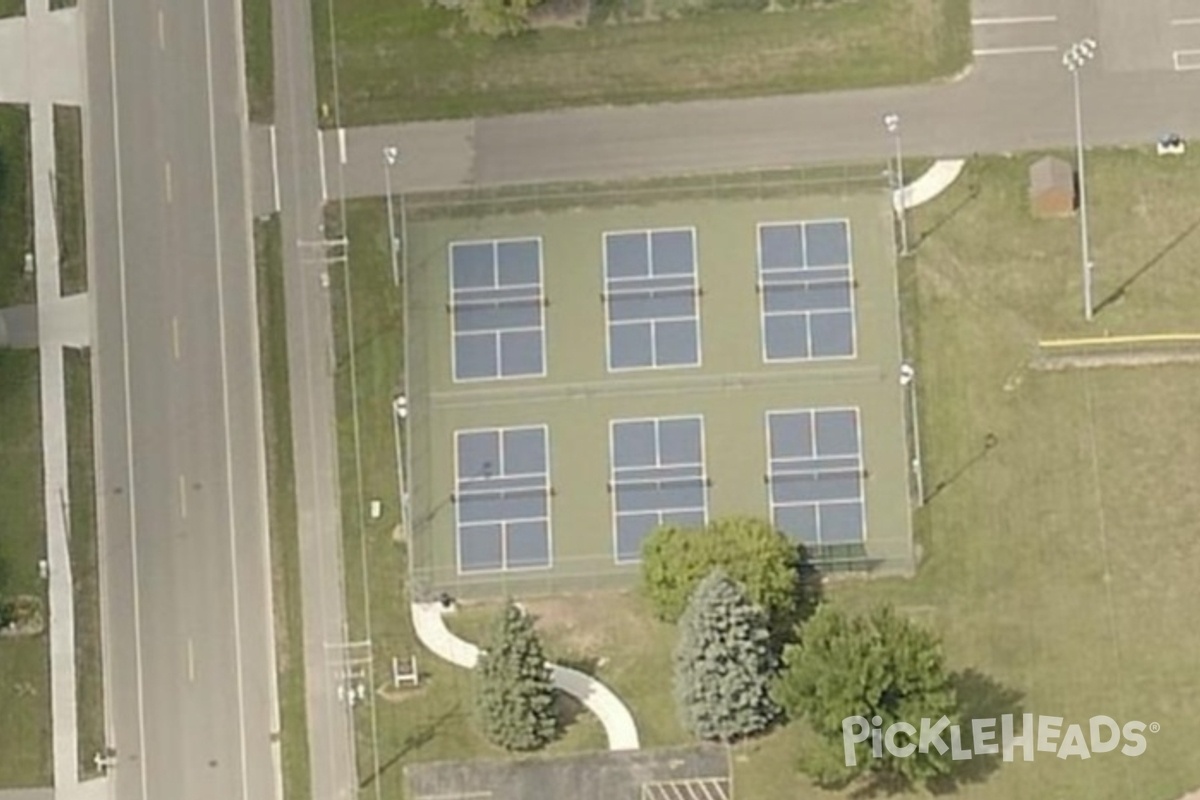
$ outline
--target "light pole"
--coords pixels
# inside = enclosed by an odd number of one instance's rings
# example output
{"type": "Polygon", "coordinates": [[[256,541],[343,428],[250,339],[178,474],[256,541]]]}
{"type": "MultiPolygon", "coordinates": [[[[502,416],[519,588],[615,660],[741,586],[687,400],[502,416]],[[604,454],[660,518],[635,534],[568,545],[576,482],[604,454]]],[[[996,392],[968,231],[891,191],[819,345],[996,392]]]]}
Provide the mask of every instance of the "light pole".
{"type": "Polygon", "coordinates": [[[896,180],[896,194],[899,198],[899,206],[896,210],[899,217],[899,222],[901,242],[901,256],[907,256],[909,252],[907,224],[906,201],[904,190],[904,177],[902,161],[902,142],[900,132],[900,116],[895,113],[888,113],[883,116],[883,121],[886,131],[893,136],[895,146],[896,180]]]}
{"type": "Polygon", "coordinates": [[[906,362],[900,365],[900,383],[908,395],[909,414],[911,418],[913,443],[912,467],[915,478],[915,487],[919,507],[924,505],[923,473],[922,465],[920,432],[917,399],[916,372],[913,366],[906,362]]]}
{"type": "Polygon", "coordinates": [[[397,485],[401,514],[401,525],[406,534],[411,530],[411,515],[409,501],[407,477],[404,470],[405,460],[402,448],[400,430],[402,424],[407,424],[408,408],[407,394],[398,394],[393,401],[392,416],[397,476],[397,485]]]}
{"type": "Polygon", "coordinates": [[[382,149],[385,161],[385,185],[388,219],[388,225],[392,272],[394,285],[399,286],[400,279],[397,253],[398,245],[395,227],[395,218],[393,206],[393,196],[391,180],[391,169],[399,159],[399,149],[391,145],[382,149]]]}
{"type": "Polygon", "coordinates": [[[1079,191],[1079,210],[1081,250],[1081,266],[1084,300],[1084,320],[1091,321],[1094,315],[1093,292],[1093,264],[1090,251],[1085,172],[1080,79],[1080,69],[1095,57],[1097,46],[1095,39],[1085,38],[1074,44],[1063,54],[1062,63],[1071,74],[1073,80],[1077,159],[1077,168],[1079,191]]]}

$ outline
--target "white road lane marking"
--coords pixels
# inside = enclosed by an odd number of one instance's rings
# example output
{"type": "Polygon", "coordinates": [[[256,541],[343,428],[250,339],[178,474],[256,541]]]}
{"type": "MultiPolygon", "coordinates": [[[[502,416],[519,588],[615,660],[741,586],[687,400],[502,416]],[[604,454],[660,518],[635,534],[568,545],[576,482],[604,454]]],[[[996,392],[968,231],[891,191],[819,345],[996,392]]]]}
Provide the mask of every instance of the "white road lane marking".
{"type": "Polygon", "coordinates": [[[225,270],[221,231],[221,205],[219,187],[217,141],[214,88],[211,13],[210,0],[204,0],[203,8],[210,170],[213,208],[215,255],[215,274],[218,318],[225,462],[225,487],[227,498],[228,541],[230,549],[234,649],[238,719],[240,782],[242,798],[252,798],[248,769],[248,746],[246,697],[242,640],[240,594],[239,588],[240,580],[237,545],[239,533],[233,505],[235,489],[231,463],[233,448],[231,432],[230,389],[223,278],[225,270]]]}
{"type": "Polygon", "coordinates": [[[171,162],[167,161],[164,165],[165,194],[167,203],[171,203],[173,199],[172,172],[171,162]]]}
{"type": "Polygon", "coordinates": [[[178,317],[172,317],[172,332],[173,354],[176,361],[180,360],[181,353],[178,317]]]}
{"type": "Polygon", "coordinates": [[[994,48],[975,49],[972,53],[975,56],[990,56],[1013,55],[1044,53],[1057,53],[1059,48],[1052,46],[1026,46],[1024,47],[994,48]]]}
{"type": "Polygon", "coordinates": [[[165,26],[165,20],[163,11],[160,9],[158,12],[158,37],[160,50],[166,51],[165,26]]]}
{"type": "Polygon", "coordinates": [[[180,514],[181,518],[186,519],[187,517],[187,494],[186,483],[184,475],[180,474],[178,479],[179,491],[179,496],[180,514]]]}
{"type": "Polygon", "coordinates": [[[1002,25],[1025,24],[1052,23],[1057,21],[1057,16],[1048,15],[1046,16],[1004,17],[980,18],[975,18],[970,22],[974,26],[1002,25]]]}
{"type": "MultiPolygon", "coordinates": [[[[122,327],[121,331],[123,356],[122,361],[127,482],[130,513],[130,559],[133,576],[132,591],[138,734],[138,771],[141,798],[148,800],[148,786],[147,765],[150,761],[147,751],[145,714],[143,653],[140,620],[140,602],[136,488],[133,472],[133,456],[131,392],[127,285],[126,278],[126,253],[123,220],[123,187],[121,179],[121,145],[116,53],[115,47],[109,47],[109,69],[112,82],[112,99],[111,104],[114,151],[115,198],[117,215],[116,241],[118,253],[117,265],[120,290],[122,327]]],[[[110,43],[116,41],[115,2],[108,4],[108,35],[110,43]]]]}
{"type": "Polygon", "coordinates": [[[347,162],[346,132],[345,128],[338,128],[338,142],[340,163],[344,166],[347,162]]]}
{"type": "Polygon", "coordinates": [[[195,682],[195,662],[193,641],[190,637],[187,641],[187,671],[189,682],[195,682]]]}
{"type": "Polygon", "coordinates": [[[1181,19],[1174,19],[1169,23],[1173,26],[1181,26],[1200,25],[1200,18],[1183,18],[1181,19]]]}

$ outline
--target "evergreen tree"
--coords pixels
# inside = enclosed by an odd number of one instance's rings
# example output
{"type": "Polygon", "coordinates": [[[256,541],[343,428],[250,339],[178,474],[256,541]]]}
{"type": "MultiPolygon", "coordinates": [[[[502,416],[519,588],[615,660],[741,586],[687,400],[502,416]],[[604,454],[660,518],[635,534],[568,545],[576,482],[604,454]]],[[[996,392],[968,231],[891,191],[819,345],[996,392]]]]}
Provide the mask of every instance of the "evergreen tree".
{"type": "Polygon", "coordinates": [[[539,749],[553,739],[557,731],[553,686],[541,642],[533,626],[533,620],[514,604],[510,602],[498,613],[477,666],[478,685],[477,698],[481,728],[486,738],[494,744],[512,751],[525,751],[539,749]]]}
{"type": "MultiPolygon", "coordinates": [[[[952,724],[958,721],[956,694],[945,666],[937,637],[896,614],[890,607],[879,607],[867,615],[853,616],[823,605],[800,630],[800,643],[785,648],[784,667],[772,694],[791,718],[805,718],[823,742],[822,750],[803,754],[801,768],[823,782],[838,782],[869,774],[879,778],[910,783],[946,776],[952,769],[951,752],[941,754],[934,748],[899,759],[884,750],[883,758],[872,757],[870,739],[857,745],[856,765],[845,766],[842,721],[850,717],[881,718],[881,728],[886,731],[893,723],[906,722],[919,730],[922,718],[935,721],[946,715],[952,724]]],[[[895,744],[902,746],[912,740],[900,733],[895,744]]]]}
{"type": "Polygon", "coordinates": [[[680,621],[680,639],[675,652],[675,696],[683,725],[699,739],[733,741],[761,732],[777,717],[778,709],[770,695],[769,688],[775,664],[771,651],[766,617],[761,608],[751,603],[741,585],[733,581],[722,568],[712,571],[696,588],[680,621]]]}

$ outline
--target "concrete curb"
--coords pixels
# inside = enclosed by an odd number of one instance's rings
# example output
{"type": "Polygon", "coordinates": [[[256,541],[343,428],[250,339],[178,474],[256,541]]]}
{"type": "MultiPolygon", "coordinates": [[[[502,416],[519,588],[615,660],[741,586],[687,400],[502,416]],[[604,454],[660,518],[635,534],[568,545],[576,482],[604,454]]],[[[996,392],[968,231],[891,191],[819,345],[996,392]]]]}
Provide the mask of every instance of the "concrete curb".
{"type": "MultiPolygon", "coordinates": [[[[627,707],[609,688],[594,678],[576,670],[548,663],[555,687],[577,699],[600,720],[605,729],[611,751],[638,750],[640,746],[636,725],[627,707]]],[[[436,655],[459,667],[473,669],[478,662],[479,652],[478,647],[456,636],[446,627],[444,618],[445,608],[439,603],[412,603],[412,616],[415,632],[422,644],[436,655]]]]}

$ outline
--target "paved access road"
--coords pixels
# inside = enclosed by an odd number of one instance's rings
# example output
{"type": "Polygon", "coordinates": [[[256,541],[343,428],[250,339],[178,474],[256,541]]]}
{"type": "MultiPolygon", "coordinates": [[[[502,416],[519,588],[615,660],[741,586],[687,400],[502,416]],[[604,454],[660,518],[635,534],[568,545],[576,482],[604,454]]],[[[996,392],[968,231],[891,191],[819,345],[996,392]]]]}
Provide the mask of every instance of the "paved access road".
{"type": "Polygon", "coordinates": [[[1179,24],[1189,3],[1200,21],[1200,0],[1129,2],[1125,0],[974,0],[976,55],[972,73],[958,81],[933,85],[820,94],[620,107],[586,108],[494,118],[359,128],[325,134],[324,158],[329,176],[341,170],[345,182],[329,180],[328,194],[352,197],[383,194],[380,148],[397,144],[405,154],[396,183],[407,191],[567,180],[603,180],[751,169],[888,158],[893,145],[881,122],[883,113],[899,113],[905,154],[944,157],[1074,145],[1074,125],[1071,80],[1058,58],[1070,43],[1088,35],[1100,41],[1099,55],[1082,75],[1088,143],[1095,145],[1150,143],[1164,131],[1200,136],[1200,25],[1179,24]]]}
{"type": "Polygon", "coordinates": [[[240,6],[231,0],[160,3],[153,0],[89,0],[81,6],[86,17],[87,77],[86,131],[89,225],[96,323],[99,482],[111,743],[118,753],[114,779],[117,800],[270,800],[275,797],[274,674],[252,246],[248,228],[240,6]]]}

